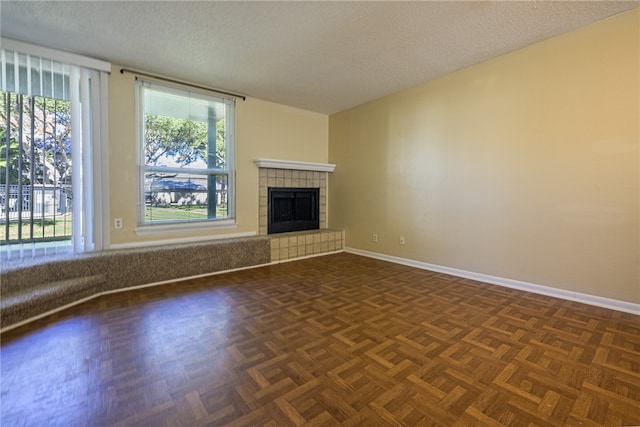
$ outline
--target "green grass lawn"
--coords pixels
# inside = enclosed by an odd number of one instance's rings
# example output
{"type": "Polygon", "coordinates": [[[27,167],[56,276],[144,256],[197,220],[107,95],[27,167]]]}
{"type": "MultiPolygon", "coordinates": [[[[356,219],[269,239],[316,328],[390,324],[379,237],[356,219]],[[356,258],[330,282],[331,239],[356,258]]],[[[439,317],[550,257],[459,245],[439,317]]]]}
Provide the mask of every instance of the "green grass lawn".
{"type": "MultiPolygon", "coordinates": [[[[33,226],[33,237],[35,241],[60,240],[70,239],[72,231],[72,216],[69,212],[68,214],[60,215],[55,217],[35,218],[33,226]]],[[[9,232],[8,236],[11,243],[17,243],[19,238],[19,227],[22,231],[22,241],[30,241],[30,222],[23,220],[21,225],[17,222],[10,222],[9,227],[9,232]]],[[[6,224],[2,223],[0,226],[0,241],[6,244],[7,236],[6,224]]]]}

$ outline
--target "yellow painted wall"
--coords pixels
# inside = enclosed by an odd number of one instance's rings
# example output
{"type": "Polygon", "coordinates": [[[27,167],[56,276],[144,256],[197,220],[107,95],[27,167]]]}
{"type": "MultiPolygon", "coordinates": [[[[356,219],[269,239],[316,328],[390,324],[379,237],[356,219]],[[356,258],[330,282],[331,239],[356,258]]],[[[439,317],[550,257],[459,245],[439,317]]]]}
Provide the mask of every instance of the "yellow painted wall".
{"type": "Polygon", "coordinates": [[[329,118],[329,161],[338,165],[330,180],[329,227],[346,228],[346,246],[459,269],[640,304],[640,172],[640,56],[639,9],[536,44],[335,115],[329,118]],[[399,235],[406,236],[406,246],[399,246],[399,235]],[[378,233],[379,243],[372,243],[372,233],[378,233]]]}
{"type": "Polygon", "coordinates": [[[236,101],[236,208],[237,228],[146,236],[137,236],[134,231],[137,225],[137,178],[135,106],[135,81],[133,75],[119,72],[120,66],[113,66],[109,82],[110,162],[109,182],[110,186],[110,223],[117,217],[123,218],[124,226],[122,230],[111,229],[111,243],[115,245],[157,240],[179,239],[231,233],[258,232],[258,169],[253,162],[257,158],[267,158],[326,163],[328,156],[328,116],[251,98],[236,101]]]}

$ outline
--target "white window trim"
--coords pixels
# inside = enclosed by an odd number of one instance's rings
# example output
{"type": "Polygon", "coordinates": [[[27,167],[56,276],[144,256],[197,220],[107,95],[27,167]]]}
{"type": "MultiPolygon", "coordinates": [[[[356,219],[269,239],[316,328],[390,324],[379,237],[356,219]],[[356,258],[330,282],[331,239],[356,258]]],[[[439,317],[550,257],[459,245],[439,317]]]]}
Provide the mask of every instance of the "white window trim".
{"type": "Polygon", "coordinates": [[[235,219],[222,219],[218,220],[212,219],[210,220],[206,220],[187,222],[171,222],[160,224],[152,224],[140,225],[134,229],[136,235],[141,236],[158,235],[193,231],[197,231],[238,228],[235,219]]]}
{"type": "Polygon", "coordinates": [[[189,237],[179,237],[167,239],[146,241],[134,242],[130,243],[112,244],[110,249],[117,250],[123,249],[140,248],[171,245],[198,242],[214,242],[223,239],[253,237],[258,234],[254,231],[252,232],[240,232],[219,234],[203,236],[189,237]]]}

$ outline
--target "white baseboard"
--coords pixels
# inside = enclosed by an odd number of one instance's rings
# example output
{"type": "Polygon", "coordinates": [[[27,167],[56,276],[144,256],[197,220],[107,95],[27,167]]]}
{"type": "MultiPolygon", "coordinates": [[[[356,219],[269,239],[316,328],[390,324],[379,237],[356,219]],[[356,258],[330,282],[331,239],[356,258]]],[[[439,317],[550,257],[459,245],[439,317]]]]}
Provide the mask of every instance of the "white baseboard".
{"type": "Polygon", "coordinates": [[[345,252],[395,263],[409,266],[417,268],[474,280],[482,282],[525,291],[559,298],[637,315],[640,315],[640,304],[636,304],[624,301],[617,300],[539,285],[527,282],[504,278],[447,267],[393,256],[384,254],[346,247],[345,252]]]}

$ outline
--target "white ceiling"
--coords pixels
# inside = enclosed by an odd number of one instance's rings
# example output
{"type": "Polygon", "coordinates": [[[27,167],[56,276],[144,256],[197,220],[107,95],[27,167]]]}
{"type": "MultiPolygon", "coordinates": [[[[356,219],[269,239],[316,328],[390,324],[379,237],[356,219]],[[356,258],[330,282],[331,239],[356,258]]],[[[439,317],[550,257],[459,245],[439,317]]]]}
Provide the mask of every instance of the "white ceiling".
{"type": "Polygon", "coordinates": [[[406,88],[441,75],[586,25],[639,6],[640,1],[533,1],[511,2],[500,1],[360,2],[236,2],[150,1],[128,2],[97,1],[79,2],[38,2],[1,0],[0,7],[2,36],[103,59],[119,65],[161,74],[308,110],[331,114],[406,88]]]}

